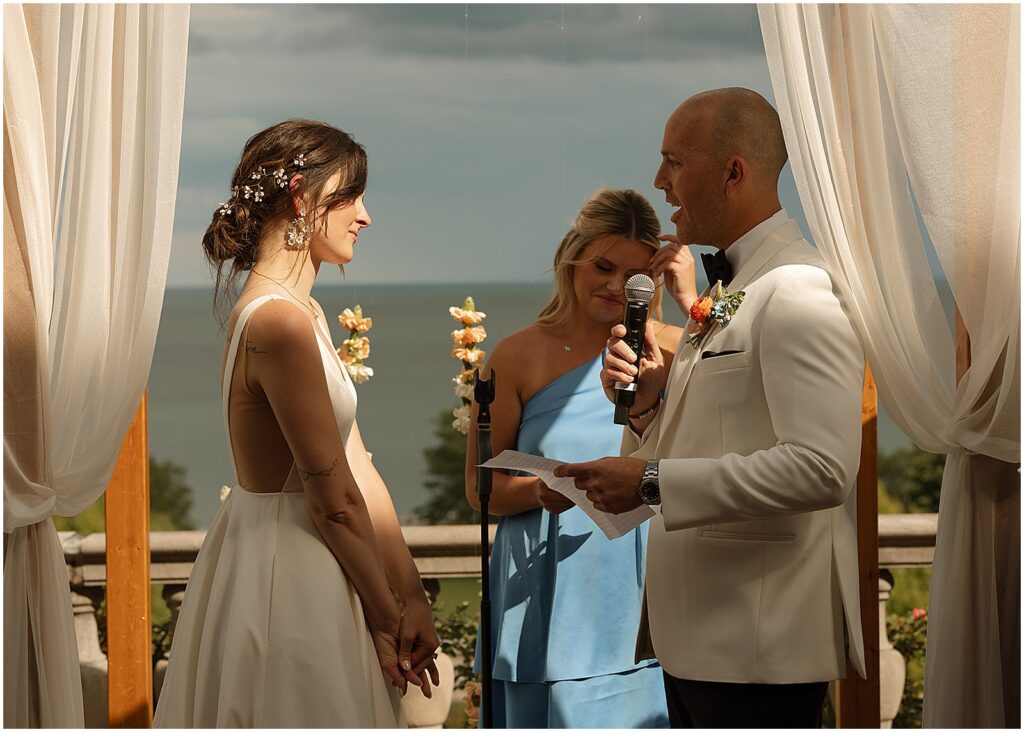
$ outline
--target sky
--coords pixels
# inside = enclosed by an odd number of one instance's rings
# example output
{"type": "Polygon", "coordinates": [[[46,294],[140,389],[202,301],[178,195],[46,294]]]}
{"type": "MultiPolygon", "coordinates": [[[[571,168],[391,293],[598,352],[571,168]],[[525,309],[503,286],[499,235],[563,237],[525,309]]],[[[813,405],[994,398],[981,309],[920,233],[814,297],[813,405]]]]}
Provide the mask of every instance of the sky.
{"type": "MultiPolygon", "coordinates": [[[[774,101],[755,5],[192,5],[179,184],[168,287],[210,287],[210,277],[199,242],[218,203],[227,197],[230,176],[246,138],[279,120],[295,117],[320,118],[351,133],[367,149],[370,169],[366,203],[374,223],[361,237],[345,278],[361,283],[548,282],[554,251],[585,199],[599,187],[634,188],[648,197],[668,229],[671,209],[654,185],[664,121],[679,103],[699,90],[744,85],[774,101]]],[[[807,231],[788,165],[780,189],[783,204],[807,231]]]]}

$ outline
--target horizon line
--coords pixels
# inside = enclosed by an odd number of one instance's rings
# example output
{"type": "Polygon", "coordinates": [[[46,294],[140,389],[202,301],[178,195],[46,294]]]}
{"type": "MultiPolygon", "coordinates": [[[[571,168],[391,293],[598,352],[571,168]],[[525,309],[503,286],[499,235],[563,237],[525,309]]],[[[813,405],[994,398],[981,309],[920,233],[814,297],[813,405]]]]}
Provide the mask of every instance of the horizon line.
{"type": "MultiPolygon", "coordinates": [[[[495,281],[473,280],[430,282],[416,281],[382,281],[351,283],[347,282],[321,284],[320,287],[343,287],[350,284],[358,286],[428,286],[441,287],[467,285],[474,286],[533,286],[538,287],[551,285],[552,281],[540,282],[527,280],[517,281],[495,281]]],[[[213,281],[208,284],[167,284],[164,290],[213,290],[213,281]]]]}

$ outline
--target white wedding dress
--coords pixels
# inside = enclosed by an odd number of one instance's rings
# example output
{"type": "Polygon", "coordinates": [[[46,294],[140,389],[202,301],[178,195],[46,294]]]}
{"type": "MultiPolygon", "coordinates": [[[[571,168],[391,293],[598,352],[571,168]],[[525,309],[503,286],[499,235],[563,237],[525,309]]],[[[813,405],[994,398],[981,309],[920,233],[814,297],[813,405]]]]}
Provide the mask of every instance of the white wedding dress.
{"type": "MultiPolygon", "coordinates": [[[[379,666],[359,596],[313,524],[294,465],[280,493],[249,493],[236,482],[209,528],[188,582],[173,639],[170,661],[154,719],[154,727],[405,727],[400,697],[379,666]]],[[[336,355],[325,327],[311,324],[316,330],[333,406],[342,438],[346,441],[355,417],[356,399],[354,387],[336,355]]],[[[227,356],[222,393],[226,428],[228,421],[228,398],[237,349],[248,318],[262,304],[279,296],[267,295],[252,300],[238,317],[227,356]]]]}

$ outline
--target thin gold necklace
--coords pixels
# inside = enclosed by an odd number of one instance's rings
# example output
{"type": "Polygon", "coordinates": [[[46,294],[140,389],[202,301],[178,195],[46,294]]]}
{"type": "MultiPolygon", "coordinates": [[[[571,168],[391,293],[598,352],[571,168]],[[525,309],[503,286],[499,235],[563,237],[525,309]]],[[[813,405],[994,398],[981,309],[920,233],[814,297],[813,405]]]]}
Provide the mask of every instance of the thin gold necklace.
{"type": "Polygon", "coordinates": [[[312,306],[310,302],[304,303],[292,294],[288,288],[280,281],[252,268],[251,271],[256,274],[277,284],[283,289],[288,296],[301,305],[308,309],[315,319],[319,320],[319,314],[312,306]]]}

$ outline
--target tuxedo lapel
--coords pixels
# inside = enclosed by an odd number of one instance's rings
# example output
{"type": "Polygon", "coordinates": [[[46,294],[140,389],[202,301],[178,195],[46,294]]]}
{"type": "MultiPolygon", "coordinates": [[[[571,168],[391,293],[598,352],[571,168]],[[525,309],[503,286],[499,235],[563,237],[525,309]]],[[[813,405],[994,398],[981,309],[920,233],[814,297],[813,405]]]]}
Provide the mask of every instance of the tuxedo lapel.
{"type": "Polygon", "coordinates": [[[684,342],[680,355],[671,372],[665,398],[664,413],[661,420],[657,445],[655,455],[663,455],[661,442],[668,429],[666,425],[672,420],[695,364],[699,359],[698,355],[699,351],[693,348],[684,342]]]}
{"type": "MultiPolygon", "coordinates": [[[[670,374],[664,405],[665,412],[661,420],[656,454],[663,454],[661,441],[673,429],[669,425],[673,422],[695,365],[699,362],[700,347],[694,348],[686,343],[687,334],[684,332],[679,354],[670,374]]],[[[769,235],[752,256],[736,274],[727,289],[732,293],[740,290],[751,282],[772,260],[783,247],[793,241],[802,239],[802,235],[796,222],[791,219],[769,235]]],[[[713,323],[700,343],[702,347],[715,333],[719,327],[717,323],[713,323]]],[[[712,288],[710,284],[701,296],[708,294],[712,288]]]]}

